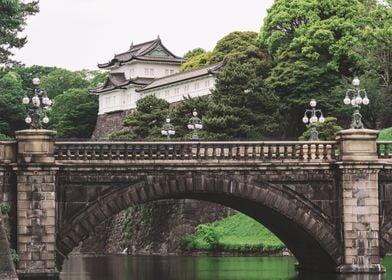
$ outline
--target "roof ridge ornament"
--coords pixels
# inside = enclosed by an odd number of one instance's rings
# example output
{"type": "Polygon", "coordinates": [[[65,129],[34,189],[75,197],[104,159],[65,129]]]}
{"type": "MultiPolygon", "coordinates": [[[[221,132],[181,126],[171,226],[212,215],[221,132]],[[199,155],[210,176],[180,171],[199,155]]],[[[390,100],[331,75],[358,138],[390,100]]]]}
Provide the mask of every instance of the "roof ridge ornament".
{"type": "Polygon", "coordinates": [[[134,44],[132,40],[129,50],[130,49],[131,50],[132,49],[134,44]]]}

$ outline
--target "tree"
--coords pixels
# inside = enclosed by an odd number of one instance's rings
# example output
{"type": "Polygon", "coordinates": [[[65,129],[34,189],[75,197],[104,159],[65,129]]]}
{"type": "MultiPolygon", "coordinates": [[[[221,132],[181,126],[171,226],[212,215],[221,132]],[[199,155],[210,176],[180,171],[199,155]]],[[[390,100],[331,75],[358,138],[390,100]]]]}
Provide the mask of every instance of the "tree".
{"type": "Polygon", "coordinates": [[[358,0],[327,0],[323,1],[313,0],[278,0],[270,9],[261,32],[261,39],[266,45],[274,60],[275,64],[270,75],[267,80],[268,85],[281,99],[282,104],[285,104],[286,120],[287,120],[286,129],[288,136],[294,136],[299,134],[301,130],[299,124],[305,107],[311,98],[315,98],[322,107],[330,101],[328,93],[340,82],[341,76],[352,76],[358,69],[358,62],[360,58],[354,50],[365,24],[363,17],[357,16],[366,13],[362,2],[358,0]]]}
{"type": "Polygon", "coordinates": [[[130,130],[112,134],[109,138],[112,139],[157,139],[161,138],[161,129],[164,122],[169,112],[169,104],[166,100],[158,98],[152,94],[138,100],[136,104],[137,106],[136,111],[130,114],[124,121],[124,125],[129,127],[130,130]]]}
{"type": "Polygon", "coordinates": [[[12,71],[17,73],[21,78],[22,82],[22,86],[24,90],[27,90],[32,87],[32,79],[36,77],[40,78],[40,79],[56,69],[58,69],[54,67],[50,67],[35,65],[28,67],[23,64],[14,64],[13,66],[8,69],[6,69],[7,72],[12,71]]]}
{"type": "MultiPolygon", "coordinates": [[[[187,140],[191,139],[191,133],[187,127],[188,122],[192,115],[194,108],[198,113],[198,117],[204,121],[203,119],[208,113],[212,104],[212,98],[209,94],[205,96],[203,96],[192,98],[188,96],[184,96],[184,100],[178,103],[175,108],[172,114],[172,124],[175,125],[176,134],[176,138],[181,138],[187,140]]],[[[204,126],[204,128],[199,134],[201,139],[209,138],[209,133],[204,126]]]]}
{"type": "Polygon", "coordinates": [[[98,101],[96,97],[92,95],[85,89],[70,89],[56,96],[54,100],[54,104],[49,114],[50,122],[50,128],[56,130],[59,138],[90,138],[95,127],[98,109],[98,101]]]}
{"type": "Polygon", "coordinates": [[[195,48],[191,50],[189,50],[186,54],[185,52],[184,57],[187,61],[188,60],[192,58],[203,53],[205,53],[205,50],[201,48],[195,48]]]}
{"type": "Polygon", "coordinates": [[[88,88],[89,84],[88,80],[85,77],[83,72],[75,72],[60,68],[58,68],[52,71],[47,75],[41,78],[41,87],[46,90],[50,98],[54,98],[59,95],[70,89],[80,89],[80,88],[84,89],[88,88]]]}
{"type": "MultiPolygon", "coordinates": [[[[336,133],[342,130],[342,126],[341,128],[337,123],[337,119],[333,117],[326,117],[324,122],[323,123],[319,123],[317,124],[317,128],[319,140],[324,141],[334,141],[336,137],[336,133]]],[[[299,138],[300,141],[306,141],[310,138],[312,129],[312,127],[309,123],[306,127],[306,130],[299,138]]]]}
{"type": "Polygon", "coordinates": [[[25,92],[22,88],[22,83],[20,77],[14,72],[9,72],[0,79],[0,133],[5,134],[9,136],[13,135],[14,131],[25,128],[24,119],[26,116],[26,112],[22,102],[25,92]]]}
{"type": "Polygon", "coordinates": [[[193,56],[188,60],[182,64],[181,63],[180,71],[182,72],[194,69],[210,64],[211,57],[212,53],[210,52],[203,52],[193,56]]]}
{"type": "Polygon", "coordinates": [[[218,74],[216,84],[212,96],[213,101],[210,105],[203,119],[205,131],[209,138],[220,139],[259,139],[275,135],[279,129],[278,123],[280,119],[279,114],[279,105],[278,100],[275,94],[267,89],[265,85],[264,80],[269,74],[271,67],[271,59],[267,52],[265,47],[258,40],[258,34],[254,32],[233,32],[219,40],[212,53],[211,61],[220,61],[224,59],[227,62],[222,71],[218,74]]]}
{"type": "Polygon", "coordinates": [[[279,123],[280,119],[278,98],[264,86],[262,77],[257,75],[258,71],[258,67],[253,64],[241,64],[234,60],[230,60],[219,75],[216,82],[216,87],[213,93],[213,97],[214,103],[210,106],[208,114],[204,118],[205,129],[211,134],[212,138],[221,139],[239,138],[242,139],[261,139],[267,137],[276,135],[279,130],[279,123]]]}
{"type": "Polygon", "coordinates": [[[367,7],[368,13],[366,17],[366,27],[358,44],[356,50],[362,59],[360,61],[362,70],[370,74],[370,73],[376,77],[381,79],[382,84],[389,93],[392,93],[392,1],[382,3],[369,1],[371,2],[367,2],[367,7]]]}
{"type": "Polygon", "coordinates": [[[11,62],[10,57],[12,54],[12,48],[20,48],[24,46],[27,41],[27,37],[18,37],[18,33],[20,33],[24,28],[26,24],[26,20],[27,16],[36,14],[39,10],[38,1],[26,2],[19,0],[0,0],[0,64],[5,64],[11,62]]]}

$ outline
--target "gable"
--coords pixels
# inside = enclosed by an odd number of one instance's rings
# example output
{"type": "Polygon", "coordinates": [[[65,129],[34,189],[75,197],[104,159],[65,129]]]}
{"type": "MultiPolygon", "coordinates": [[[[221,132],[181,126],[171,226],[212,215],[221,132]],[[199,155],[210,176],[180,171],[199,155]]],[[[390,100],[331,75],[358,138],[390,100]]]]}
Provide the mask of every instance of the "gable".
{"type": "Polygon", "coordinates": [[[145,56],[156,57],[167,57],[174,58],[174,56],[165,50],[162,46],[159,45],[152,50],[148,52],[145,56]]]}

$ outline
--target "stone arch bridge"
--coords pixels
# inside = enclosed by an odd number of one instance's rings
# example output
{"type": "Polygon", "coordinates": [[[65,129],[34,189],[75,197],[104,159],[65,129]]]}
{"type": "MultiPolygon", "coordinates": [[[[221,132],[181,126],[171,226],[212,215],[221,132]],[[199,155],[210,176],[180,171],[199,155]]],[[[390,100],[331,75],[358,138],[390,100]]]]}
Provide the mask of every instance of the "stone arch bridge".
{"type": "Polygon", "coordinates": [[[379,259],[387,252],[392,251],[392,155],[388,152],[392,147],[392,142],[376,142],[377,131],[364,130],[346,130],[339,133],[336,141],[294,142],[55,142],[55,132],[44,130],[25,130],[17,133],[17,142],[0,142],[0,188],[2,201],[16,203],[15,224],[16,246],[21,259],[17,268],[21,277],[38,276],[42,278],[55,278],[55,256],[65,257],[76,246],[90,235],[98,224],[132,205],[168,198],[189,198],[219,203],[242,212],[254,218],[274,232],[294,254],[301,269],[361,273],[377,273],[384,272],[379,259]]]}

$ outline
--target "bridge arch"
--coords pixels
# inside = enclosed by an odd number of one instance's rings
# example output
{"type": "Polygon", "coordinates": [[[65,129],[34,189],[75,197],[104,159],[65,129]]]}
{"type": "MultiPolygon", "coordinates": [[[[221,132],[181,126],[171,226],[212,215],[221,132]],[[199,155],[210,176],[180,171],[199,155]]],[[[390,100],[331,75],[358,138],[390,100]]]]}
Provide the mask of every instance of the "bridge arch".
{"type": "Polygon", "coordinates": [[[322,210],[307,199],[284,185],[279,185],[257,180],[257,178],[232,178],[192,172],[178,175],[162,174],[147,175],[123,188],[113,188],[97,199],[89,203],[74,215],[66,225],[62,226],[57,234],[57,249],[65,256],[69,253],[92,233],[97,225],[131,206],[157,200],[174,198],[181,199],[185,198],[208,201],[221,204],[242,212],[263,224],[281,239],[297,258],[300,267],[309,270],[333,271],[341,262],[341,249],[336,230],[322,210]]]}

